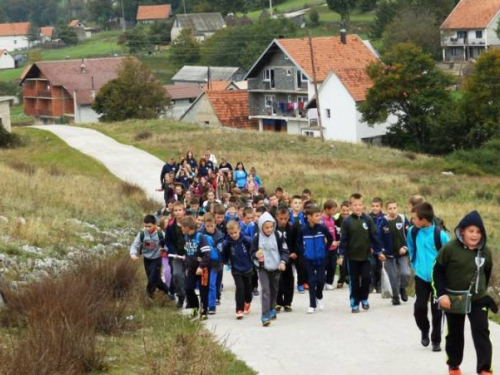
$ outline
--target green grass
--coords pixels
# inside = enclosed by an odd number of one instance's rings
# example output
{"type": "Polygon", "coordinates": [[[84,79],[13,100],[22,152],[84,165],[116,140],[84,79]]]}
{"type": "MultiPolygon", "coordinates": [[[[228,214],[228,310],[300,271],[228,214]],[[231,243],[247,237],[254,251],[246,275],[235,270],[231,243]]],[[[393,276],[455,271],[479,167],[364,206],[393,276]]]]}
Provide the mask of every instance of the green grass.
{"type": "MultiPolygon", "coordinates": [[[[313,8],[317,10],[320,16],[320,22],[338,22],[342,19],[339,14],[331,10],[326,6],[320,6],[313,8]]],[[[356,9],[350,16],[350,20],[352,23],[369,22],[373,22],[374,18],[374,13],[372,12],[364,13],[356,9]]]]}
{"type": "Polygon", "coordinates": [[[26,116],[24,113],[24,106],[21,105],[17,106],[11,107],[11,125],[14,126],[28,125],[33,123],[34,119],[34,118],[30,116],[26,116]]]}
{"type": "Polygon", "coordinates": [[[11,69],[1,70],[0,73],[0,81],[9,81],[18,80],[20,77],[25,68],[26,67],[20,67],[22,68],[11,69]]]}
{"type": "MultiPolygon", "coordinates": [[[[273,12],[275,8],[281,13],[296,10],[303,9],[305,5],[312,5],[323,4],[327,2],[324,0],[288,0],[284,2],[273,7],[273,12]]],[[[261,13],[264,8],[262,9],[253,11],[246,14],[247,17],[253,20],[258,19],[261,13]]],[[[269,10],[269,5],[264,9],[269,10]]]]}

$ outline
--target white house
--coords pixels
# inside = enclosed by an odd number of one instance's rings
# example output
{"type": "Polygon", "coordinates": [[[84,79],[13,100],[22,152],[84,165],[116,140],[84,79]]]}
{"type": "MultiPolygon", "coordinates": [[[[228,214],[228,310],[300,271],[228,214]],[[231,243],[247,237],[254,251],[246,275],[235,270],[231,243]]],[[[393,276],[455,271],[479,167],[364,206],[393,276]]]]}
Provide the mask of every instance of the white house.
{"type": "Polygon", "coordinates": [[[8,96],[0,96],[0,127],[4,127],[8,132],[11,132],[11,116],[10,109],[11,105],[13,105],[15,98],[16,97],[8,96]]]}
{"type": "Polygon", "coordinates": [[[184,28],[188,28],[192,30],[194,38],[202,42],[209,38],[211,36],[218,30],[226,27],[226,23],[221,13],[193,13],[191,14],[178,14],[175,19],[171,32],[171,39],[173,43],[184,28]]]}
{"type": "Polygon", "coordinates": [[[10,55],[8,51],[0,49],[0,70],[5,69],[10,69],[15,68],[15,62],[14,58],[10,55]]]}
{"type": "Polygon", "coordinates": [[[461,0],[440,27],[441,35],[441,44],[443,56],[443,61],[451,62],[456,61],[465,61],[471,59],[476,59],[483,52],[492,47],[500,48],[500,40],[497,35],[496,31],[500,17],[500,0],[461,0]]]}
{"type": "Polygon", "coordinates": [[[31,26],[29,22],[25,22],[21,23],[8,23],[0,24],[0,49],[11,51],[19,50],[28,48],[30,44],[29,39],[29,34],[31,26]]]}
{"type": "Polygon", "coordinates": [[[55,27],[49,26],[45,26],[47,27],[41,27],[40,30],[40,34],[41,42],[44,43],[51,42],[53,37],[54,37],[55,27]]]}

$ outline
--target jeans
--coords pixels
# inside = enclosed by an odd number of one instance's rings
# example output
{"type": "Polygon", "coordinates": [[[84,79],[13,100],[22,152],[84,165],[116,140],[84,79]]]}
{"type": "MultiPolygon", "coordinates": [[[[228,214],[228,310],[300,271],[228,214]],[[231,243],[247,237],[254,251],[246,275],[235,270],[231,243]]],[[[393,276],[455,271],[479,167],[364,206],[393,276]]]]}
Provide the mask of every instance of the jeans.
{"type": "Polygon", "coordinates": [[[317,265],[310,261],[306,259],[306,264],[308,277],[310,305],[308,306],[315,308],[317,307],[317,299],[321,300],[323,297],[323,290],[325,282],[325,264],[323,261],[321,264],[317,265]]]}
{"type": "Polygon", "coordinates": [[[252,293],[252,273],[248,274],[243,274],[233,271],[232,274],[236,287],[235,294],[236,308],[236,312],[244,310],[244,303],[251,303],[253,294],[252,293]]]}
{"type": "Polygon", "coordinates": [[[370,260],[363,261],[359,261],[347,260],[348,264],[348,270],[350,282],[349,284],[350,288],[350,299],[351,307],[358,307],[362,301],[367,301],[369,296],[371,278],[370,277],[370,260]]]}

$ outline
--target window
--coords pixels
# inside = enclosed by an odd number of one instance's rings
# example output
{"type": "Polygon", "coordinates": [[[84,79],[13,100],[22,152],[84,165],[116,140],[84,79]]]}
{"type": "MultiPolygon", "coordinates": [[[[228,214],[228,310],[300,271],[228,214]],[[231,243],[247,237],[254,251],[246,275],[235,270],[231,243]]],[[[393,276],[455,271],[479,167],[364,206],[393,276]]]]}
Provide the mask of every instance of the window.
{"type": "Polygon", "coordinates": [[[483,31],[476,31],[476,39],[482,39],[483,37],[483,31]]]}
{"type": "Polygon", "coordinates": [[[265,95],[265,108],[273,108],[275,100],[275,96],[273,95],[265,95]]]}
{"type": "Polygon", "coordinates": [[[265,69],[263,73],[263,80],[266,81],[270,81],[271,79],[271,77],[273,69],[265,69]]]}
{"type": "Polygon", "coordinates": [[[289,56],[286,54],[285,53],[284,58],[285,60],[289,60],[289,56]]]}
{"type": "Polygon", "coordinates": [[[297,70],[296,74],[297,82],[297,89],[301,89],[302,88],[302,84],[308,81],[307,76],[302,72],[298,70],[297,70]]]}
{"type": "Polygon", "coordinates": [[[466,31],[457,31],[457,38],[460,39],[465,39],[466,37],[466,31]]]}
{"type": "Polygon", "coordinates": [[[292,74],[292,69],[287,69],[286,74],[287,76],[291,76],[292,74]]]}
{"type": "Polygon", "coordinates": [[[326,116],[327,118],[331,118],[331,110],[330,109],[326,109],[326,116]]]}
{"type": "Polygon", "coordinates": [[[454,56],[459,56],[463,54],[463,52],[462,48],[458,47],[452,47],[451,50],[451,55],[454,56]]]}

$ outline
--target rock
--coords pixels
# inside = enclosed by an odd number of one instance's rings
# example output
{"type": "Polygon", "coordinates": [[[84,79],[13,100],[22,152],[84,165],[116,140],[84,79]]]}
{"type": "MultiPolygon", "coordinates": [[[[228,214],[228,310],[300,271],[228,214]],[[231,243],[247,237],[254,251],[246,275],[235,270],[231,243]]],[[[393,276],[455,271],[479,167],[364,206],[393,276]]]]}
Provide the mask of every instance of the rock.
{"type": "Polygon", "coordinates": [[[26,225],[27,223],[25,218],[21,217],[17,218],[17,223],[21,225],[26,225]]]}
{"type": "Polygon", "coordinates": [[[0,217],[0,223],[5,224],[7,224],[9,221],[7,217],[1,216],[0,217]]]}
{"type": "Polygon", "coordinates": [[[92,242],[96,241],[95,240],[93,236],[91,234],[87,233],[79,233],[77,234],[81,239],[86,240],[92,242]]]}
{"type": "Polygon", "coordinates": [[[39,254],[43,253],[43,249],[40,248],[35,246],[25,245],[21,247],[21,249],[26,252],[32,253],[35,254],[39,254]]]}
{"type": "Polygon", "coordinates": [[[444,176],[453,176],[454,174],[453,172],[449,171],[443,171],[441,174],[444,176]]]}

